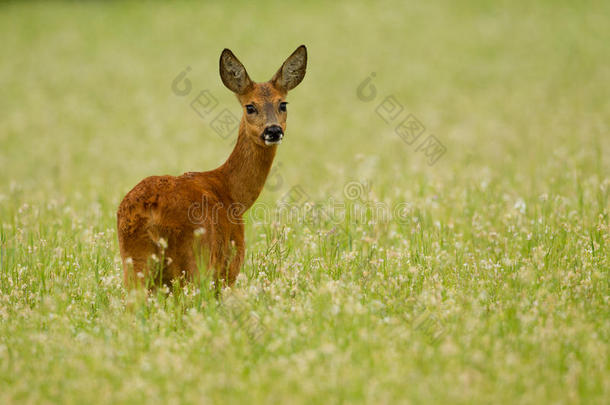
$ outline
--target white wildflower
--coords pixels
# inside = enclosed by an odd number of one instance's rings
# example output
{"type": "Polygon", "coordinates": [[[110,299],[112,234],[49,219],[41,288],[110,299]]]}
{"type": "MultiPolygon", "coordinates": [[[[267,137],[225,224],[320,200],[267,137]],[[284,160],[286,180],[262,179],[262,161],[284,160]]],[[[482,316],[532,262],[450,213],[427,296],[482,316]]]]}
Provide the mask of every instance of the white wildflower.
{"type": "Polygon", "coordinates": [[[526,207],[526,203],[525,202],[522,198],[519,198],[515,203],[514,208],[520,212],[521,214],[525,214],[526,207]]]}

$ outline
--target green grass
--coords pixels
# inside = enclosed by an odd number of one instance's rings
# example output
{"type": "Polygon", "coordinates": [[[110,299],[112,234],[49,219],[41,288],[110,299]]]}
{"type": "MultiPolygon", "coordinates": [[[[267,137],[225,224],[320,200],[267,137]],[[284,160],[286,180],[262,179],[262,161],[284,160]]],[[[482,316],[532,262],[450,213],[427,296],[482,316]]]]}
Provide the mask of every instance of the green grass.
{"type": "Polygon", "coordinates": [[[196,3],[8,3],[0,5],[0,241],[0,403],[603,403],[610,395],[610,221],[610,93],[609,2],[527,1],[382,3],[231,3],[200,5],[196,3]],[[247,259],[237,284],[217,301],[205,285],[145,298],[127,294],[122,284],[115,225],[115,210],[124,194],[145,176],[212,169],[226,159],[233,139],[221,139],[188,105],[205,88],[235,115],[240,111],[234,96],[220,84],[217,59],[224,46],[232,49],[257,81],[267,80],[301,42],[309,47],[309,66],[304,82],[289,95],[289,127],[267,187],[258,201],[269,209],[296,187],[305,192],[307,204],[344,201],[358,213],[341,222],[325,216],[314,222],[265,220],[260,210],[247,217],[247,259]],[[376,107],[391,94],[427,128],[424,136],[435,135],[448,151],[431,167],[422,152],[403,142],[376,113],[376,107]],[[189,65],[193,92],[183,98],[171,92],[171,81],[189,65]],[[361,102],[355,90],[374,71],[375,101],[361,102]],[[402,208],[398,219],[373,214],[372,204],[402,208]],[[360,200],[345,198],[346,183],[363,190],[360,200]]]}

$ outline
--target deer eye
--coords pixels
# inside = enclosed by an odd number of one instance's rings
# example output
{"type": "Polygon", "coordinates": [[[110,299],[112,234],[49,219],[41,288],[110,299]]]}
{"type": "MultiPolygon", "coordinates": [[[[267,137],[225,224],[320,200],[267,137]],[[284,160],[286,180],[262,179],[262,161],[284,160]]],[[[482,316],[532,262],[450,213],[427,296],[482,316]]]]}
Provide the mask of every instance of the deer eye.
{"type": "Polygon", "coordinates": [[[254,105],[250,104],[246,105],[246,110],[248,114],[253,114],[257,111],[254,105]]]}
{"type": "Polygon", "coordinates": [[[281,102],[279,105],[279,110],[282,112],[286,112],[287,110],[287,104],[289,103],[285,102],[281,102]]]}

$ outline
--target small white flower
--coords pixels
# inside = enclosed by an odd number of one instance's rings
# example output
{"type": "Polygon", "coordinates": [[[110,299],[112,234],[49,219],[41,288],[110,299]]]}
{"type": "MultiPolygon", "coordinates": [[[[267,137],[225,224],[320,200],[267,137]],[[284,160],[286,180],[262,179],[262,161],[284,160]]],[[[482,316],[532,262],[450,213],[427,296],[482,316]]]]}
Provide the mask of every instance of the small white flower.
{"type": "Polygon", "coordinates": [[[521,198],[519,198],[515,203],[514,208],[517,210],[522,214],[524,214],[526,209],[526,205],[524,200],[521,198]]]}
{"type": "Polygon", "coordinates": [[[201,227],[194,230],[194,235],[196,236],[200,236],[204,234],[205,234],[206,231],[205,228],[201,227]]]}

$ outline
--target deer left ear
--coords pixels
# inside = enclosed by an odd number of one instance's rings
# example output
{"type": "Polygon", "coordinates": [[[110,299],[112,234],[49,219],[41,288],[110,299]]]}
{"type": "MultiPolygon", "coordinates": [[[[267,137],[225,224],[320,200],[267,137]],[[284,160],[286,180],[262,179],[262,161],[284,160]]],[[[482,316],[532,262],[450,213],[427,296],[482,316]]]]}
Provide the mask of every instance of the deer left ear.
{"type": "Polygon", "coordinates": [[[237,94],[243,94],[251,88],[253,84],[244,66],[229,49],[224,49],[221,55],[219,65],[220,75],[223,82],[227,88],[237,94]]]}
{"type": "Polygon", "coordinates": [[[301,45],[288,57],[281,67],[276,73],[271,80],[274,85],[286,91],[288,91],[296,87],[303,79],[305,75],[307,62],[307,50],[305,46],[301,45]]]}

